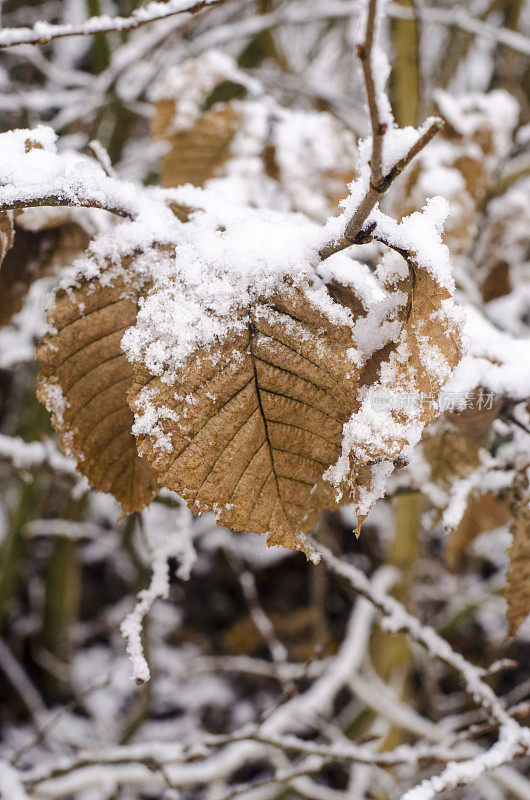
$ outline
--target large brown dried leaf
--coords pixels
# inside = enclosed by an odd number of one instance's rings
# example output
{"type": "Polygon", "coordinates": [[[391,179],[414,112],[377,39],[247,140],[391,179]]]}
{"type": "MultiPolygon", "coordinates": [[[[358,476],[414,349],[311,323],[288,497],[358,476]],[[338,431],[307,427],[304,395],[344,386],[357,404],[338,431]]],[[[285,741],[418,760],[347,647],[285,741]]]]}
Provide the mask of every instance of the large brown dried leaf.
{"type": "Polygon", "coordinates": [[[504,591],[508,608],[507,612],[510,634],[515,634],[530,612],[530,494],[528,490],[528,481],[524,480],[524,486],[519,487],[520,493],[514,505],[514,515],[511,530],[513,541],[508,551],[509,563],[506,586],[504,591]]]}
{"type": "MultiPolygon", "coordinates": [[[[382,364],[393,360],[392,382],[384,384],[388,390],[423,392],[435,396],[462,354],[458,330],[440,311],[449,294],[426,272],[411,264],[411,277],[405,282],[412,295],[403,313],[408,359],[400,358],[397,344],[388,345],[369,362],[361,376],[345,355],[355,344],[350,327],[331,322],[301,290],[286,286],[269,302],[262,301],[238,313],[245,326],[212,349],[196,351],[180,371],[177,381],[170,386],[140,363],[135,366],[134,383],[129,395],[132,409],[150,423],[137,438],[139,448],[158,471],[159,483],[179,493],[197,513],[213,508],[220,523],[236,530],[269,534],[269,543],[305,550],[303,534],[312,528],[320,511],[336,505],[336,487],[322,477],[329,467],[337,464],[343,445],[343,426],[362,405],[357,385],[371,385],[380,376],[382,364]],[[435,346],[435,364],[425,356],[429,345],[435,346]],[[446,363],[446,373],[440,371],[440,361],[446,363]]],[[[396,457],[407,443],[407,415],[396,410],[394,420],[403,423],[403,438],[389,437],[363,441],[351,451],[349,475],[341,484],[342,502],[356,500],[360,491],[371,491],[373,464],[396,457]]],[[[344,287],[332,286],[333,295],[358,314],[363,313],[362,304],[345,301],[344,287]]],[[[437,414],[434,404],[428,404],[421,410],[420,421],[427,423],[437,414]]]]}
{"type": "Polygon", "coordinates": [[[313,528],[319,510],[335,505],[330,485],[322,480],[322,475],[340,454],[343,423],[349,418],[355,402],[358,375],[344,353],[353,343],[350,328],[333,324],[300,290],[288,287],[272,301],[240,310],[240,318],[246,322],[245,328],[209,351],[198,351],[183,367],[175,384],[169,387],[140,364],[135,367],[135,380],[129,395],[132,409],[141,414],[148,408],[156,411],[163,436],[167,437],[168,447],[160,447],[158,437],[151,433],[138,436],[138,448],[152,461],[161,484],[179,493],[197,513],[213,508],[220,523],[232,529],[269,534],[269,543],[304,549],[303,532],[313,528]]]}
{"type": "Polygon", "coordinates": [[[399,367],[392,385],[393,390],[399,389],[404,392],[413,391],[429,400],[423,407],[421,418],[424,424],[429,424],[438,414],[436,402],[441,389],[462,355],[463,349],[458,327],[450,318],[446,318],[443,312],[444,303],[451,298],[449,291],[441,287],[435,278],[427,271],[410,262],[409,266],[412,271],[412,284],[410,296],[410,309],[407,321],[404,327],[405,339],[409,354],[408,359],[399,363],[399,367]],[[440,370],[441,362],[445,363],[445,371],[440,370]]]}
{"type": "Polygon", "coordinates": [[[429,272],[407,257],[409,268],[409,278],[400,280],[395,289],[408,293],[409,300],[405,312],[405,319],[399,340],[386,345],[369,359],[360,378],[360,387],[371,387],[389,400],[386,420],[374,413],[373,396],[364,397],[362,404],[353,409],[359,416],[352,416],[352,424],[345,426],[344,435],[349,449],[347,470],[343,459],[333,471],[340,480],[340,488],[344,495],[351,494],[356,505],[358,524],[357,531],[375,499],[381,495],[379,462],[384,473],[390,460],[396,465],[414,430],[430,424],[437,415],[438,394],[462,356],[461,332],[457,324],[445,310],[445,305],[450,297],[448,290],[442,287],[429,272]],[[409,398],[414,400],[412,410],[392,406],[393,400],[409,398]]]}
{"type": "MultiPolygon", "coordinates": [[[[120,344],[124,331],[135,322],[139,295],[145,289],[131,273],[82,281],[78,287],[68,291],[60,290],[48,315],[49,324],[56,331],[46,334],[36,352],[41,365],[38,396],[52,414],[52,420],[62,447],[76,458],[80,472],[87,477],[92,488],[111,493],[121,504],[125,514],[149,504],[156,488],[153,472],[148,462],[139,458],[131,431],[133,416],[127,402],[127,394],[132,378],[132,368],[122,352],[120,344]]],[[[121,266],[126,269],[128,265],[125,261],[121,266]]]]}

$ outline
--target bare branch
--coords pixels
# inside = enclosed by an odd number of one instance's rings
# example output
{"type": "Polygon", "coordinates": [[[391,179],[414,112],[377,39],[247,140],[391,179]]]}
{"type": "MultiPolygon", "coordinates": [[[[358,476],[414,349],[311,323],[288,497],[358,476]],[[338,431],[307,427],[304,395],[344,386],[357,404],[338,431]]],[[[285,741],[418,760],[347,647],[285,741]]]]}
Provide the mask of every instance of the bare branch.
{"type": "Polygon", "coordinates": [[[274,786],[280,784],[288,784],[292,781],[297,778],[310,776],[319,771],[324,767],[327,762],[320,759],[309,758],[299,766],[289,770],[278,770],[275,774],[247,783],[239,784],[220,796],[220,800],[234,800],[239,796],[253,790],[274,786]]]}
{"type": "Polygon", "coordinates": [[[314,660],[307,663],[289,662],[276,663],[244,655],[237,655],[233,656],[205,656],[195,657],[193,661],[193,673],[221,671],[231,672],[283,682],[291,682],[318,678],[326,671],[330,664],[330,659],[326,658],[314,660]]]}
{"type": "Polygon", "coordinates": [[[305,740],[293,735],[264,735],[259,727],[245,727],[231,734],[206,736],[188,745],[160,743],[155,742],[113,747],[99,751],[81,753],[67,759],[63,757],[55,764],[35,768],[26,774],[25,781],[28,786],[37,786],[45,781],[62,777],[87,767],[99,765],[140,764],[170,765],[192,763],[196,760],[199,754],[203,756],[212,749],[247,743],[264,746],[255,748],[255,753],[265,756],[270,748],[287,753],[295,753],[310,757],[318,757],[326,761],[339,761],[347,764],[358,763],[386,768],[400,765],[433,762],[461,761],[470,755],[469,745],[464,741],[461,749],[444,747],[438,744],[401,745],[397,751],[378,752],[376,744],[359,745],[346,739],[338,739],[326,744],[305,740]]]}
{"type": "Polygon", "coordinates": [[[23,667],[17,660],[3,639],[0,639],[0,669],[8,679],[13,687],[18,693],[30,713],[36,728],[40,729],[42,721],[47,716],[47,709],[37,689],[34,685],[23,667]]]}
{"type": "Polygon", "coordinates": [[[383,191],[386,191],[390,185],[404,170],[419,153],[425,148],[438,132],[442,130],[445,124],[441,118],[434,118],[424,132],[420,136],[404,157],[397,161],[388,174],[384,177],[383,182],[384,186],[383,191]]]}
{"type": "Polygon", "coordinates": [[[358,46],[357,53],[361,61],[369,111],[372,136],[371,182],[375,187],[379,186],[383,179],[382,170],[382,155],[383,139],[386,128],[386,124],[381,120],[373,71],[372,53],[373,49],[377,9],[377,0],[370,0],[368,10],[365,38],[364,43],[358,46]]]}

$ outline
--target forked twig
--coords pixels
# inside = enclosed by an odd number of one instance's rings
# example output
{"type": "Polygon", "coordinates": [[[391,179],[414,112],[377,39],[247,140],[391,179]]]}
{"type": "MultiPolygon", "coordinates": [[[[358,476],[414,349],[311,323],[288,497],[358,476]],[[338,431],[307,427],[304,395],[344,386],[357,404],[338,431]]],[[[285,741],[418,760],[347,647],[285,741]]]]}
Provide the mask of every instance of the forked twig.
{"type": "Polygon", "coordinates": [[[373,53],[376,30],[377,0],[370,0],[369,4],[364,42],[357,47],[357,53],[361,62],[371,126],[372,142],[370,165],[370,177],[367,191],[344,229],[343,235],[338,239],[325,245],[319,252],[322,260],[354,244],[359,244],[369,240],[369,232],[362,230],[369,215],[393,182],[403,171],[419,152],[423,149],[444,126],[442,119],[435,118],[421,134],[405,155],[384,175],[383,170],[383,147],[385,134],[389,126],[381,117],[381,111],[377,95],[376,81],[374,76],[373,53]]]}

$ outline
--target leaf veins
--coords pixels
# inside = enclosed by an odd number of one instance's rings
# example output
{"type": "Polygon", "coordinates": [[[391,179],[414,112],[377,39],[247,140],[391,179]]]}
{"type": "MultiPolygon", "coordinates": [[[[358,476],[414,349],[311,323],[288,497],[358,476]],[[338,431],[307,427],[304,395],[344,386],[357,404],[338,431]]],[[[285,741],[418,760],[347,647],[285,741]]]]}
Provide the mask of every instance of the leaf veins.
{"type": "Polygon", "coordinates": [[[240,312],[241,327],[215,348],[195,354],[183,368],[176,383],[169,387],[138,363],[129,397],[134,412],[157,416],[159,431],[138,435],[138,448],[152,461],[161,484],[179,493],[197,513],[213,508],[220,523],[232,529],[269,534],[269,543],[304,549],[303,532],[313,528],[319,510],[335,505],[331,486],[322,480],[322,475],[340,454],[343,423],[349,418],[355,398],[358,374],[344,352],[353,345],[351,329],[333,324],[299,289],[287,288],[281,295],[240,312]]]}
{"type": "Polygon", "coordinates": [[[52,414],[52,421],[64,450],[76,457],[79,471],[86,476],[92,488],[111,493],[121,503],[124,513],[140,509],[151,501],[156,488],[152,469],[146,461],[139,458],[131,431],[133,416],[127,402],[127,391],[131,384],[132,369],[119,345],[125,329],[134,323],[142,285],[131,276],[96,278],[83,282],[72,290],[58,292],[53,306],[48,312],[48,322],[54,332],[46,334],[38,348],[37,354],[40,364],[38,396],[52,414]]]}

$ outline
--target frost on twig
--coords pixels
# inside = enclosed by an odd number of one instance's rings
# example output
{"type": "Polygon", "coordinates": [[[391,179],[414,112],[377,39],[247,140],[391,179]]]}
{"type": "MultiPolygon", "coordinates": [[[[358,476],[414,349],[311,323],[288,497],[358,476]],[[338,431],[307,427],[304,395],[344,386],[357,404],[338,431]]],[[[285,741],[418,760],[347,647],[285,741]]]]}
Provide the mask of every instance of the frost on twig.
{"type": "Polygon", "coordinates": [[[439,794],[447,790],[473,783],[484,774],[511,761],[516,756],[527,752],[530,745],[530,739],[527,729],[523,729],[514,721],[511,725],[505,725],[500,728],[498,741],[494,744],[488,750],[460,763],[451,761],[440,774],[424,780],[420,784],[406,792],[401,800],[431,800],[439,794]]]}
{"type": "Polygon", "coordinates": [[[362,67],[371,127],[371,140],[361,145],[359,170],[360,174],[352,186],[352,197],[348,202],[348,216],[343,214],[344,228],[319,251],[322,259],[353,244],[362,242],[370,236],[370,214],[392,183],[444,125],[440,118],[429,118],[418,132],[414,128],[396,129],[385,87],[389,69],[386,57],[377,45],[377,35],[382,13],[383,0],[369,0],[367,12],[365,35],[363,43],[358,45],[357,51],[362,67]],[[368,146],[372,151],[368,157],[368,146]]]}
{"type": "Polygon", "coordinates": [[[169,2],[159,2],[153,1],[140,8],[133,11],[129,17],[111,17],[107,16],[93,17],[78,25],[72,24],[54,25],[40,21],[31,28],[4,28],[0,33],[0,48],[7,48],[22,44],[46,44],[56,39],[71,36],[84,36],[117,31],[121,32],[133,30],[144,25],[165,19],[176,14],[195,14],[207,7],[218,5],[225,0],[169,0],[169,2]]]}
{"type": "Polygon", "coordinates": [[[172,515],[170,524],[160,525],[160,509],[152,509],[145,515],[147,544],[152,573],[149,587],[139,592],[136,605],[120,625],[121,632],[127,643],[126,648],[132,665],[133,677],[138,685],[148,682],[151,675],[142,640],[144,621],[156,600],[167,598],[169,593],[170,575],[169,559],[174,558],[178,560],[177,576],[182,580],[188,580],[196,557],[193,544],[192,515],[182,504],[178,509],[176,518],[172,515]]]}
{"type": "Polygon", "coordinates": [[[374,589],[362,572],[354,566],[336,558],[330,550],[321,544],[313,543],[328,568],[338,577],[367,599],[383,614],[382,628],[392,632],[405,632],[410,639],[426,648],[430,655],[443,661],[457,671],[463,681],[465,690],[499,725],[499,737],[497,742],[488,750],[458,764],[450,763],[441,774],[425,781],[405,794],[406,800],[431,800],[437,794],[445,789],[472,782],[482,774],[510,761],[517,755],[527,753],[530,748],[530,732],[512,718],[492,689],[484,680],[482,670],[473,665],[457,652],[432,628],[423,625],[394,598],[374,589]]]}
{"type": "Polygon", "coordinates": [[[48,469],[54,473],[80,483],[80,477],[74,460],[63,455],[58,449],[55,443],[48,439],[41,441],[27,442],[20,438],[0,434],[0,460],[10,463],[19,471],[37,471],[41,469],[48,469]]]}
{"type": "Polygon", "coordinates": [[[105,210],[128,219],[149,219],[154,222],[159,214],[163,218],[172,214],[155,192],[144,191],[134,184],[110,177],[96,160],[70,151],[57,153],[57,136],[51,128],[41,125],[31,130],[15,130],[0,134],[0,211],[35,207],[78,206],[105,210]]]}
{"type": "MultiPolygon", "coordinates": [[[[465,689],[501,726],[505,725],[512,729],[514,722],[491,688],[484,682],[481,670],[474,666],[461,655],[453,650],[449,643],[436,633],[432,628],[422,625],[419,620],[408,612],[400,602],[382,592],[375,591],[362,571],[352,565],[340,560],[324,545],[314,543],[315,549],[319,552],[328,568],[338,577],[345,581],[357,592],[368,599],[383,615],[385,629],[395,632],[403,631],[414,641],[425,647],[429,653],[447,663],[457,671],[463,680],[465,689]]],[[[521,730],[521,743],[524,739],[522,728],[521,730]]]]}

